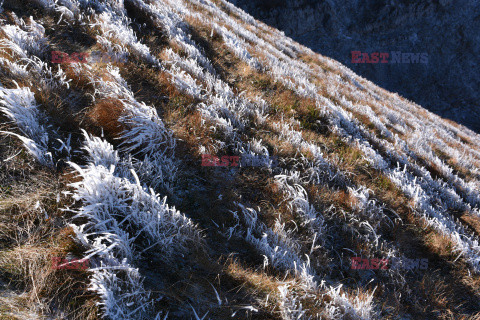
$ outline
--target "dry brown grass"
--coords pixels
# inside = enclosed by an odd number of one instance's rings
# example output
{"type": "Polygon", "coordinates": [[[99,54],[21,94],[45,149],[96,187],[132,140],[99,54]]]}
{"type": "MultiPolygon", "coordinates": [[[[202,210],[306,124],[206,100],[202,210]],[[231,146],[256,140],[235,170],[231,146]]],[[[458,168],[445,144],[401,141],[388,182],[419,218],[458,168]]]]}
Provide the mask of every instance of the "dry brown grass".
{"type": "MultiPolygon", "coordinates": [[[[69,318],[74,319],[96,319],[97,308],[95,305],[97,298],[87,292],[87,272],[76,270],[56,270],[52,268],[52,260],[60,254],[58,249],[55,249],[54,243],[49,242],[45,243],[39,242],[32,245],[17,246],[0,252],[0,275],[10,281],[9,285],[27,293],[27,300],[29,305],[38,307],[43,306],[41,310],[42,314],[49,314],[53,311],[52,306],[69,314],[69,318]]],[[[60,236],[54,240],[62,246],[62,241],[69,242],[71,238],[64,239],[60,236]]]]}
{"type": "Polygon", "coordinates": [[[458,163],[458,159],[450,156],[441,150],[437,148],[433,147],[432,149],[438,157],[453,169],[453,173],[457,175],[461,178],[465,180],[467,182],[473,181],[480,178],[480,176],[478,173],[476,174],[471,171],[458,163]]]}
{"type": "Polygon", "coordinates": [[[215,133],[209,129],[209,123],[203,120],[200,112],[196,111],[182,115],[184,113],[180,110],[170,110],[166,118],[173,124],[171,128],[175,133],[176,136],[180,139],[176,153],[178,157],[187,158],[192,158],[196,159],[197,163],[201,164],[201,157],[200,146],[205,147],[206,154],[215,154],[215,150],[213,146],[214,142],[215,133]]]}
{"type": "Polygon", "coordinates": [[[247,284],[256,290],[265,297],[270,294],[275,294],[279,285],[278,281],[274,278],[270,277],[264,272],[253,271],[253,270],[246,268],[238,261],[229,258],[225,266],[225,272],[229,275],[238,280],[247,284]]]}
{"type": "Polygon", "coordinates": [[[321,60],[315,53],[314,55],[301,53],[297,57],[309,65],[320,66],[324,71],[335,74],[340,74],[339,71],[331,67],[326,63],[321,60]]]}
{"type": "Polygon", "coordinates": [[[87,282],[87,273],[73,270],[52,270],[52,258],[56,256],[64,256],[68,253],[79,255],[83,250],[73,241],[71,229],[66,228],[62,210],[69,201],[59,193],[66,188],[66,181],[61,178],[61,174],[35,165],[30,155],[26,154],[22,147],[17,140],[12,140],[8,137],[1,136],[0,147],[1,158],[10,160],[0,162],[0,278],[6,283],[2,289],[10,292],[10,297],[5,301],[5,305],[10,305],[9,309],[16,307],[23,307],[21,315],[25,319],[24,312],[28,311],[45,314],[51,314],[56,310],[68,313],[70,319],[87,320],[96,319],[95,298],[86,291],[87,282]],[[23,304],[19,305],[20,298],[23,304]]]}
{"type": "Polygon", "coordinates": [[[462,216],[461,214],[460,220],[465,223],[471,228],[473,229],[476,235],[480,235],[480,218],[477,216],[471,214],[465,213],[462,216]]]}
{"type": "Polygon", "coordinates": [[[264,272],[256,271],[246,268],[239,262],[229,258],[225,264],[225,275],[230,278],[234,285],[240,289],[247,291],[249,295],[254,297],[255,301],[251,301],[254,303],[254,307],[260,311],[259,319],[280,319],[278,312],[278,306],[279,302],[278,295],[278,288],[281,284],[276,279],[269,276],[264,272]],[[261,302],[266,301],[268,295],[268,310],[266,304],[261,302]]]}
{"type": "MultiPolygon", "coordinates": [[[[226,265],[226,273],[236,281],[240,282],[258,301],[258,308],[263,312],[268,312],[264,316],[266,320],[271,317],[284,319],[283,312],[284,307],[282,299],[279,292],[279,288],[287,284],[291,292],[290,294],[298,295],[297,298],[301,304],[307,315],[313,316],[324,312],[325,304],[332,301],[332,297],[320,291],[311,291],[305,292],[305,289],[297,282],[295,278],[287,277],[281,280],[268,275],[264,272],[259,270],[253,270],[245,267],[237,261],[230,259],[226,265]],[[268,304],[268,309],[265,309],[268,304]]],[[[369,292],[357,289],[358,290],[348,292],[349,295],[356,296],[361,300],[366,299],[369,292]]]]}
{"type": "Polygon", "coordinates": [[[97,132],[101,133],[102,129],[106,137],[112,139],[118,137],[121,132],[125,129],[122,123],[119,122],[119,118],[123,115],[124,109],[122,102],[117,99],[106,99],[99,101],[91,108],[87,114],[87,119],[91,120],[91,124],[95,127],[97,132]]]}
{"type": "MultiPolygon", "coordinates": [[[[74,66],[70,64],[61,64],[60,66],[65,73],[66,77],[71,80],[70,84],[72,88],[83,91],[89,92],[93,92],[95,88],[91,76],[90,78],[86,72],[78,72],[78,70],[74,68],[74,66]]],[[[94,72],[95,77],[100,77],[100,72],[94,72]]],[[[96,67],[94,71],[98,70],[96,67]]]]}

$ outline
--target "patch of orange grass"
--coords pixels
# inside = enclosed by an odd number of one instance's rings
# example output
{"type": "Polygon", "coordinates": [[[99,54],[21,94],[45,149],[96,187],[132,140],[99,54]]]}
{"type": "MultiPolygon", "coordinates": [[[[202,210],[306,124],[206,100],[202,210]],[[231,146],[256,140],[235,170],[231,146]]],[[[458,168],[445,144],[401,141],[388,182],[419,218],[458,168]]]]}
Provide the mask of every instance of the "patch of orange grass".
{"type": "Polygon", "coordinates": [[[266,295],[267,294],[275,293],[279,285],[276,279],[269,276],[264,272],[260,272],[251,270],[244,267],[238,262],[233,260],[228,260],[226,266],[226,273],[234,278],[234,279],[239,280],[256,289],[259,290],[266,295]]]}
{"type": "Polygon", "coordinates": [[[464,213],[460,218],[461,222],[462,221],[471,227],[475,232],[477,236],[480,235],[480,218],[477,216],[471,215],[473,214],[464,213]]]}
{"type": "Polygon", "coordinates": [[[433,252],[435,252],[444,257],[449,258],[454,258],[454,246],[451,239],[448,238],[448,237],[438,233],[433,230],[429,230],[425,237],[427,247],[433,252]]]}
{"type": "Polygon", "coordinates": [[[90,120],[93,125],[97,127],[102,129],[107,137],[113,138],[118,136],[125,128],[119,121],[124,109],[122,102],[116,99],[105,99],[96,103],[87,114],[87,118],[90,120]]]}
{"type": "Polygon", "coordinates": [[[93,91],[94,87],[92,83],[92,79],[89,77],[87,73],[82,72],[78,72],[77,73],[72,64],[61,64],[61,67],[65,74],[67,78],[72,80],[70,84],[72,88],[77,88],[83,90],[93,91]]]}

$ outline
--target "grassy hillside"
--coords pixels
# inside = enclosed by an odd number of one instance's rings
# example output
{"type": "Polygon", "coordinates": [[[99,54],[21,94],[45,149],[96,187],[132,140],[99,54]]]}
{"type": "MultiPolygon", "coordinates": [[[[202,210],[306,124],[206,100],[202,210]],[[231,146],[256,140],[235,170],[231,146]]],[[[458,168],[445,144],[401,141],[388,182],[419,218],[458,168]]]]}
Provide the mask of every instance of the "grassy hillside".
{"type": "Polygon", "coordinates": [[[339,63],[312,52],[224,1],[195,0],[109,1],[64,0],[6,1],[2,7],[0,31],[0,319],[463,319],[476,319],[480,314],[480,250],[478,239],[480,228],[480,137],[466,128],[439,117],[414,104],[363,79],[339,63]]]}

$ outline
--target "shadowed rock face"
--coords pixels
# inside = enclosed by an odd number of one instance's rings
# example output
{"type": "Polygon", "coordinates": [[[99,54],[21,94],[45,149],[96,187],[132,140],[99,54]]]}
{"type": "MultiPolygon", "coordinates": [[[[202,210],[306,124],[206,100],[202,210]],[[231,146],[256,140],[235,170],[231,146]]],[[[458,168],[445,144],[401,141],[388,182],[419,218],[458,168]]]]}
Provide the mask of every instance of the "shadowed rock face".
{"type": "Polygon", "coordinates": [[[341,62],[359,74],[391,91],[399,93],[438,114],[463,124],[480,133],[480,2],[473,0],[394,0],[387,1],[373,0],[360,1],[350,0],[230,0],[235,4],[259,19],[284,31],[286,35],[320,53],[331,57],[341,62]],[[428,63],[415,63],[353,64],[351,51],[377,52],[428,53],[428,63]]]}

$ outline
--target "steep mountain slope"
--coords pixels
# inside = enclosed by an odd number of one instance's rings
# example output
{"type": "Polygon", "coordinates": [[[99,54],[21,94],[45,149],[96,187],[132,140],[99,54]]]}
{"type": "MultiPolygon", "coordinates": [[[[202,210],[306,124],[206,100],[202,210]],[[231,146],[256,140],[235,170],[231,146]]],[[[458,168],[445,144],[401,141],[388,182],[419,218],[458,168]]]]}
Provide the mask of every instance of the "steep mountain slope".
{"type": "Polygon", "coordinates": [[[468,0],[450,1],[407,1],[403,0],[385,1],[335,1],[289,0],[266,1],[256,0],[232,0],[231,2],[268,24],[284,31],[286,35],[316,51],[340,61],[360,75],[387,89],[401,94],[437,114],[463,124],[480,133],[480,98],[478,89],[480,85],[480,36],[480,2],[468,0]],[[428,63],[408,63],[366,64],[352,63],[352,51],[373,52],[385,52],[392,56],[392,52],[413,53],[425,53],[428,58],[428,63]]]}
{"type": "Polygon", "coordinates": [[[480,229],[480,137],[471,130],[433,114],[406,99],[381,89],[332,59],[318,55],[224,1],[191,0],[117,1],[36,0],[3,2],[0,38],[0,107],[1,118],[0,273],[5,293],[3,318],[122,319],[473,319],[480,314],[480,248],[478,240],[480,229]],[[104,55],[100,61],[91,59],[98,50],[104,55]]]}

